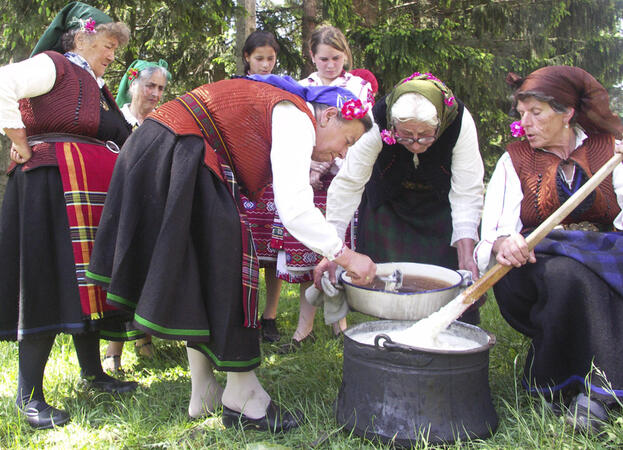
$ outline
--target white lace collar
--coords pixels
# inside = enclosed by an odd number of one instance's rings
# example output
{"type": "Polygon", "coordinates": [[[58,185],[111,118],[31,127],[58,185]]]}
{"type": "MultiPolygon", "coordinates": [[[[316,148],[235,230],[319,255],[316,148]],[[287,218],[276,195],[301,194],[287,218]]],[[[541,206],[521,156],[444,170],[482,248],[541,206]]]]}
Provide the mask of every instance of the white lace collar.
{"type": "Polygon", "coordinates": [[[94,73],[89,64],[84,57],[75,53],[71,52],[66,52],[64,55],[69,61],[78,66],[89,72],[97,82],[100,89],[104,86],[105,82],[102,77],[97,77],[94,73]]]}

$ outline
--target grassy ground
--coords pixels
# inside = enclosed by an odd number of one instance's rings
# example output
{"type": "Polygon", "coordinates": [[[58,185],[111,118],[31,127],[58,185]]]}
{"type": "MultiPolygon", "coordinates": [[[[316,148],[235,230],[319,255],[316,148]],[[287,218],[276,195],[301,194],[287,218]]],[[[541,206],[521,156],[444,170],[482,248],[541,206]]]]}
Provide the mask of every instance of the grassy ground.
{"type": "MultiPolygon", "coordinates": [[[[126,344],[123,362],[127,378],[139,381],[141,386],[136,393],[119,398],[89,391],[80,384],[79,369],[70,336],[58,336],[46,369],[45,390],[48,402],[69,412],[73,420],[66,426],[58,429],[33,432],[15,413],[14,402],[17,372],[17,344],[0,342],[0,363],[3,368],[0,378],[0,448],[245,448],[249,449],[306,448],[312,447],[337,449],[393,447],[361,439],[341,429],[334,419],[332,406],[341,382],[342,346],[340,341],[332,338],[330,330],[322,323],[322,315],[318,313],[315,326],[317,341],[290,355],[276,355],[270,345],[263,344],[263,362],[257,372],[261,381],[273,398],[290,408],[301,408],[307,420],[300,429],[284,435],[223,429],[219,416],[197,421],[188,420],[186,409],[190,393],[190,379],[185,349],[181,343],[155,339],[157,356],[154,360],[138,359],[130,344],[126,344]]],[[[494,437],[482,441],[460,442],[446,448],[522,449],[545,448],[623,448],[623,418],[616,415],[600,436],[588,436],[578,433],[546,409],[542,400],[528,397],[518,385],[528,342],[503,321],[494,302],[491,298],[484,307],[481,327],[497,336],[497,343],[490,352],[490,382],[494,405],[501,421],[494,437]]],[[[298,287],[288,286],[283,289],[279,315],[279,324],[286,337],[290,337],[296,325],[298,310],[298,287]]],[[[374,319],[357,314],[349,314],[350,324],[374,319]]],[[[417,448],[430,448],[425,441],[417,448]]],[[[218,378],[224,382],[224,374],[217,374],[218,378]]],[[[106,344],[102,341],[102,353],[106,344]]]]}

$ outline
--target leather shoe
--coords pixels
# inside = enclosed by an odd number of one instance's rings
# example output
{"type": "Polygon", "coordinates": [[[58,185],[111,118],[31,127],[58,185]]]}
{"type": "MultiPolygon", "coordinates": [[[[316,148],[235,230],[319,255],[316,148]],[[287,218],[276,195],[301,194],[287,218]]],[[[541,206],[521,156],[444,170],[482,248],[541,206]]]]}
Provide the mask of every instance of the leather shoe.
{"type": "Polygon", "coordinates": [[[105,392],[113,394],[119,394],[124,393],[131,392],[135,391],[138,386],[138,383],[134,381],[124,381],[116,379],[111,377],[107,377],[106,379],[99,380],[84,378],[84,381],[87,387],[98,391],[105,392]]]}
{"type": "Polygon", "coordinates": [[[276,319],[266,319],[263,317],[260,318],[262,340],[265,342],[276,342],[280,340],[281,336],[277,327],[276,319]]]}
{"type": "Polygon", "coordinates": [[[300,340],[294,338],[288,343],[280,345],[277,354],[286,354],[293,353],[299,350],[304,342],[315,342],[316,338],[312,330],[307,336],[300,340]]]}
{"type": "Polygon", "coordinates": [[[569,410],[565,416],[565,421],[579,431],[586,433],[598,433],[602,430],[604,425],[608,420],[608,409],[606,405],[599,400],[593,399],[583,393],[579,393],[575,398],[569,408],[569,410]]]}
{"type": "Polygon", "coordinates": [[[58,426],[64,426],[70,419],[69,413],[55,408],[40,400],[33,400],[20,407],[18,405],[18,410],[22,416],[23,415],[30,426],[36,429],[49,429],[58,426]]]}
{"type": "Polygon", "coordinates": [[[282,411],[282,408],[271,400],[266,410],[265,416],[258,419],[252,419],[241,413],[235,411],[223,406],[222,421],[224,426],[228,428],[235,427],[239,427],[243,429],[247,429],[261,431],[269,431],[277,433],[286,432],[291,429],[298,427],[302,421],[303,417],[302,411],[296,410],[294,414],[287,411],[282,411]]]}

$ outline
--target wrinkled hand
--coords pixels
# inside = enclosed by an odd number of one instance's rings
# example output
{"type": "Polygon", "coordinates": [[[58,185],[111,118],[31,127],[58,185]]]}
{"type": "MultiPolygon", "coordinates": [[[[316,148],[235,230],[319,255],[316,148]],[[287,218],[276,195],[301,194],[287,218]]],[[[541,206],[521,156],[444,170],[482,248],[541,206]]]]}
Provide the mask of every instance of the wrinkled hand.
{"type": "Polygon", "coordinates": [[[474,249],[475,245],[475,240],[468,238],[461,238],[455,244],[457,249],[458,265],[459,270],[469,270],[472,274],[472,278],[475,282],[479,277],[479,271],[478,266],[473,256],[474,249]]]}
{"type": "Polygon", "coordinates": [[[13,143],[10,150],[10,159],[18,164],[22,164],[28,161],[32,156],[32,152],[31,148],[27,145],[23,146],[19,146],[13,143]]]}
{"type": "Polygon", "coordinates": [[[323,185],[321,178],[322,174],[316,171],[311,171],[310,174],[310,184],[314,190],[318,190],[322,189],[323,185]]]}
{"type": "Polygon", "coordinates": [[[376,273],[376,264],[366,255],[358,253],[346,248],[343,254],[333,261],[344,268],[354,284],[359,285],[365,285],[372,282],[376,273]]]}
{"type": "Polygon", "coordinates": [[[496,254],[496,258],[497,262],[503,265],[508,266],[520,267],[528,262],[535,263],[536,261],[535,255],[533,250],[529,250],[525,239],[520,233],[516,233],[509,236],[498,238],[494,244],[493,250],[496,254]]]}
{"type": "Polygon", "coordinates": [[[338,265],[324,257],[319,264],[314,268],[313,273],[313,278],[314,284],[318,290],[322,290],[321,280],[324,273],[327,272],[329,273],[329,279],[332,284],[336,284],[337,282],[336,272],[338,265]]]}

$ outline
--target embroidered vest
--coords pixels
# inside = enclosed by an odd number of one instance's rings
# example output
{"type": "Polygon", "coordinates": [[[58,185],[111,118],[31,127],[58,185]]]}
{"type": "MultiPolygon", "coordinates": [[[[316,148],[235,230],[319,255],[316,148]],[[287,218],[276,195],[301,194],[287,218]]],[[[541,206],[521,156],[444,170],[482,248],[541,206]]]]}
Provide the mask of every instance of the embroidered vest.
{"type": "MultiPolygon", "coordinates": [[[[525,230],[534,228],[554,212],[570,195],[563,185],[564,181],[558,174],[559,165],[563,162],[557,155],[538,149],[534,149],[525,141],[511,143],[507,149],[520,180],[523,193],[520,216],[525,230]]],[[[620,211],[612,183],[611,174],[561,223],[566,224],[584,221],[611,226],[612,222],[620,211]]],[[[576,165],[576,177],[583,176],[584,181],[592,176],[613,155],[614,139],[611,135],[602,134],[590,136],[583,144],[572,153],[568,159],[576,165]]]]}
{"type": "Polygon", "coordinates": [[[48,132],[67,133],[95,137],[97,133],[100,117],[100,89],[93,77],[86,71],[72,64],[65,56],[53,51],[44,52],[53,60],[56,68],[56,81],[51,91],[41,96],[20,100],[20,108],[27,135],[43,134],[48,132]]]}
{"type": "MultiPolygon", "coordinates": [[[[272,180],[270,153],[272,141],[272,111],[276,104],[285,101],[291,102],[300,110],[306,113],[315,126],[315,118],[302,98],[283,90],[264,83],[245,79],[230,79],[200,86],[192,91],[206,107],[219,133],[227,147],[240,188],[250,199],[256,199],[262,191],[272,180]]],[[[191,135],[202,136],[200,129],[186,108],[179,101],[171,101],[162,105],[148,117],[161,123],[177,135],[191,135]]],[[[217,156],[207,143],[204,159],[205,164],[222,180],[217,156]]]]}
{"type": "MultiPolygon", "coordinates": [[[[385,143],[375,163],[371,177],[366,186],[365,194],[372,208],[377,208],[382,204],[396,199],[406,193],[411,195],[415,192],[420,196],[434,196],[437,201],[447,204],[449,209],[448,195],[451,184],[451,171],[452,153],[461,130],[464,107],[463,103],[458,101],[458,115],[442,134],[425,152],[418,155],[419,163],[417,169],[414,165],[412,153],[400,144],[389,145],[385,143]]],[[[372,110],[376,122],[381,130],[387,128],[386,113],[387,105],[384,97],[377,102],[372,110]]]]}

